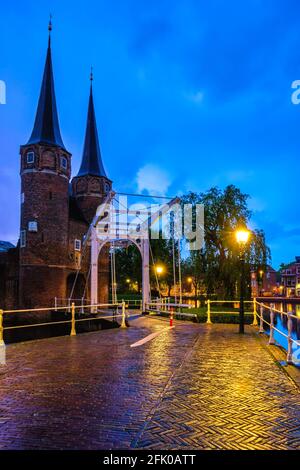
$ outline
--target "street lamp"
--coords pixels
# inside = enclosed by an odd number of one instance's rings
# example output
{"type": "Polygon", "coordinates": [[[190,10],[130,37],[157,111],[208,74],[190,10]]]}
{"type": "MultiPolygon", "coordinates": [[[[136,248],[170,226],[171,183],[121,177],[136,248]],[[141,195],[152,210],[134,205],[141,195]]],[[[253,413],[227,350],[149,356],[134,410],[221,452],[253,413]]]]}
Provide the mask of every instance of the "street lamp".
{"type": "Polygon", "coordinates": [[[245,286],[245,248],[247,243],[249,239],[250,233],[247,229],[241,229],[236,231],[236,239],[238,243],[240,250],[240,255],[239,253],[240,261],[240,297],[239,320],[239,333],[242,334],[244,333],[244,308],[245,286]]]}
{"type": "Polygon", "coordinates": [[[156,266],[156,272],[158,275],[162,274],[163,270],[164,270],[162,266],[156,266]]]}
{"type": "Polygon", "coordinates": [[[263,286],[263,280],[264,272],[261,268],[261,270],[259,270],[259,274],[260,278],[259,279],[259,283],[258,283],[260,288],[259,295],[262,296],[263,286]]]}

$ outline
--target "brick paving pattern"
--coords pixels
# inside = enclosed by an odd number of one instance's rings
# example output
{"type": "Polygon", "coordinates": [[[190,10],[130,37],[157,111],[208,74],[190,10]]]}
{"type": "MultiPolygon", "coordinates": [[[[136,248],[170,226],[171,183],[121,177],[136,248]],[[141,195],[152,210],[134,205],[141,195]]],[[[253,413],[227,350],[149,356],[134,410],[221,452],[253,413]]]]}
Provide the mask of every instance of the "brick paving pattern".
{"type": "Polygon", "coordinates": [[[130,349],[130,344],[166,326],[163,321],[152,318],[142,318],[132,321],[132,326],[125,330],[109,330],[69,337],[63,337],[11,345],[7,346],[7,366],[0,366],[0,449],[123,449],[138,448],[163,449],[300,449],[300,425],[299,390],[274,360],[257,336],[257,331],[249,326],[244,337],[237,335],[237,325],[200,325],[184,322],[140,347],[130,349]]]}

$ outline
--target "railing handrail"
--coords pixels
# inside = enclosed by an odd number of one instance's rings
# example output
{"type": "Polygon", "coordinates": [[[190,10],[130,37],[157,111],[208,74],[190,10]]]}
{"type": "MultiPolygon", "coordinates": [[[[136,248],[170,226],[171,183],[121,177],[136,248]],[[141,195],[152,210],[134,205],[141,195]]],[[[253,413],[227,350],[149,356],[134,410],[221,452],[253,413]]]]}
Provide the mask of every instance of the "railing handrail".
{"type": "MultiPolygon", "coordinates": [[[[272,309],[274,312],[282,314],[287,316],[288,315],[292,316],[290,317],[293,318],[298,319],[300,318],[295,315],[294,315],[292,311],[287,312],[279,310],[274,307],[272,309]]],[[[264,303],[257,301],[257,305],[262,306],[267,309],[271,309],[271,307],[264,303]]]]}
{"type": "MultiPolygon", "coordinates": [[[[52,310],[56,309],[57,310],[64,310],[70,308],[70,305],[66,305],[64,306],[56,307],[50,306],[52,307],[45,307],[30,309],[24,309],[6,310],[2,310],[3,314],[16,313],[21,313],[38,312],[43,312],[52,310]]],[[[83,307],[86,308],[108,307],[112,307],[121,306],[122,302],[119,303],[98,304],[96,304],[84,305],[83,307]]],[[[80,308],[82,309],[82,305],[75,305],[75,309],[80,308]]]]}
{"type": "Polygon", "coordinates": [[[191,308],[191,305],[189,304],[177,303],[173,303],[155,302],[147,302],[146,304],[147,306],[151,306],[156,305],[154,306],[175,307],[182,307],[191,308]]]}
{"type": "MultiPolygon", "coordinates": [[[[240,303],[240,301],[239,299],[233,300],[215,300],[207,299],[206,301],[205,299],[205,304],[210,303],[240,303]]],[[[253,303],[253,300],[244,300],[244,303],[253,303]]]]}
{"type": "Polygon", "coordinates": [[[294,344],[300,347],[300,341],[296,340],[292,337],[292,318],[299,320],[299,318],[291,312],[285,312],[276,308],[275,307],[275,303],[273,302],[268,305],[262,302],[256,301],[256,305],[260,307],[260,314],[256,313],[257,316],[260,320],[260,327],[259,332],[264,333],[263,323],[267,324],[270,328],[270,332],[269,345],[276,345],[274,338],[274,331],[276,331],[288,340],[287,361],[288,364],[293,364],[292,344],[294,344]],[[274,312],[287,316],[287,323],[288,335],[274,326],[274,312]],[[270,310],[270,322],[264,319],[263,314],[264,309],[270,310]]]}
{"type": "MultiPolygon", "coordinates": [[[[0,309],[0,346],[5,346],[3,335],[4,331],[21,328],[29,328],[48,325],[71,324],[71,329],[70,336],[76,336],[76,323],[78,322],[95,320],[106,319],[121,317],[122,319],[121,324],[121,328],[127,328],[126,319],[132,316],[136,316],[136,314],[129,315],[126,311],[126,303],[124,300],[120,303],[92,304],[83,308],[92,308],[113,307],[117,308],[117,312],[112,315],[102,315],[97,312],[91,312],[96,316],[85,318],[75,318],[76,309],[81,309],[83,305],[75,305],[74,301],[71,304],[71,319],[55,321],[46,321],[32,324],[31,322],[24,325],[3,326],[3,320],[4,314],[13,313],[43,312],[53,310],[53,307],[47,307],[33,309],[13,310],[5,310],[0,309]],[[122,307],[122,312],[118,314],[118,308],[118,307],[122,307]]],[[[69,305],[62,307],[57,307],[57,310],[68,310],[69,305]]]]}

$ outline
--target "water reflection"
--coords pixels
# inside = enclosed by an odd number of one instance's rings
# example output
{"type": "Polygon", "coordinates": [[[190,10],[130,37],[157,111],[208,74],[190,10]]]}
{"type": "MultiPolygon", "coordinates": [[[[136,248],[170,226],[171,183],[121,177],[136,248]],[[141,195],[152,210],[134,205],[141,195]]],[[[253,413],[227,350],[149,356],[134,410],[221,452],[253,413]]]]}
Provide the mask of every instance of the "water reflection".
{"type": "MultiPolygon", "coordinates": [[[[292,318],[292,339],[296,340],[300,340],[300,304],[279,302],[274,304],[275,308],[281,312],[291,312],[299,318],[292,318]]],[[[287,320],[287,316],[283,313],[276,313],[275,311],[275,316],[274,320],[275,324],[275,328],[280,331],[274,331],[274,338],[283,348],[288,349],[288,339],[279,332],[281,332],[288,336],[287,320]]],[[[264,317],[269,322],[269,311],[265,310],[264,317]]],[[[269,333],[269,327],[265,324],[265,328],[269,333]]],[[[298,348],[295,344],[292,348],[298,348]]]]}

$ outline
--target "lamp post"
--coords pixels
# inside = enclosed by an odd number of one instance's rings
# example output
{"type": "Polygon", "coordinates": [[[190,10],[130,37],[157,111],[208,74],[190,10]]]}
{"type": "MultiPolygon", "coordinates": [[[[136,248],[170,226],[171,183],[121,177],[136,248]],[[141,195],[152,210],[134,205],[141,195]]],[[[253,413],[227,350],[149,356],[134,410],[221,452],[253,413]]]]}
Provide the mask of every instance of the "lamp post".
{"type": "Polygon", "coordinates": [[[239,257],[240,261],[240,298],[239,319],[239,333],[244,335],[244,308],[245,286],[245,248],[249,238],[250,233],[247,229],[236,230],[236,239],[238,243],[240,251],[239,257]]]}
{"type": "Polygon", "coordinates": [[[259,285],[260,289],[259,293],[260,297],[262,296],[263,286],[263,279],[264,271],[261,269],[259,272],[259,277],[260,275],[259,281],[259,285]]]}
{"type": "Polygon", "coordinates": [[[193,281],[192,277],[188,277],[187,280],[187,281],[190,285],[190,293],[192,293],[192,285],[193,281]]]}

